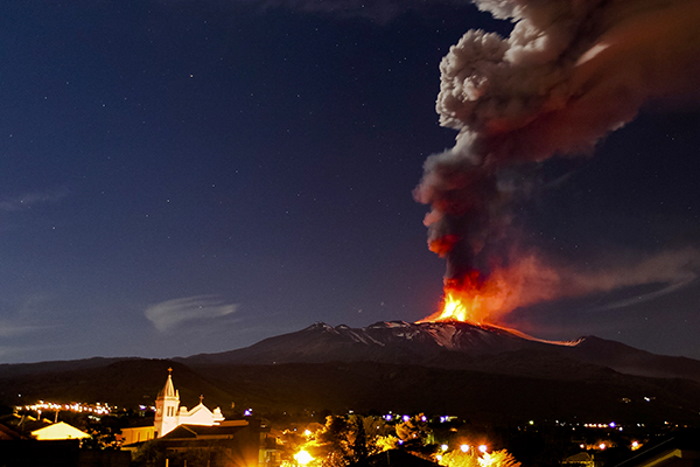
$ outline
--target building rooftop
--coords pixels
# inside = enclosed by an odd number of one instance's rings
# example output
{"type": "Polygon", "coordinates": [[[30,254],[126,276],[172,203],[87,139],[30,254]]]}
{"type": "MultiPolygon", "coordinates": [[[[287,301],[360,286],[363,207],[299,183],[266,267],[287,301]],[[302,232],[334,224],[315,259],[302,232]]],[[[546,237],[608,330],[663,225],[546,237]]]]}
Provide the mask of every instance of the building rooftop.
{"type": "Polygon", "coordinates": [[[677,433],[654,445],[640,451],[632,457],[614,467],[660,467],[681,465],[694,466],[700,466],[700,430],[689,430],[677,433]]]}

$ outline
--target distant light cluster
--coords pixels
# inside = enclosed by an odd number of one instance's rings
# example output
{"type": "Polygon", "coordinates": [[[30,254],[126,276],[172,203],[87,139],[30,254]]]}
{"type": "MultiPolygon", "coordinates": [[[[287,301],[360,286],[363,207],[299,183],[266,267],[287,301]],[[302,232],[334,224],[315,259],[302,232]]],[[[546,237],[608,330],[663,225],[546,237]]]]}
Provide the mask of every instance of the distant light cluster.
{"type": "Polygon", "coordinates": [[[617,429],[622,432],[623,427],[619,426],[614,422],[609,422],[611,423],[585,423],[583,426],[586,428],[608,429],[617,429]]]}
{"type": "MultiPolygon", "coordinates": [[[[413,415],[401,414],[397,414],[390,411],[381,417],[388,423],[394,422],[407,422],[415,417],[413,415]]],[[[437,418],[430,417],[430,419],[425,415],[421,413],[417,417],[420,421],[426,423],[430,421],[435,421],[439,420],[439,423],[447,423],[456,421],[458,418],[457,416],[449,415],[442,415],[437,418]]]]}
{"type": "Polygon", "coordinates": [[[67,404],[48,402],[41,400],[34,404],[21,406],[17,406],[15,410],[22,411],[34,411],[40,414],[42,411],[68,411],[78,413],[84,413],[99,416],[109,415],[116,407],[100,403],[90,404],[86,403],[74,402],[67,404]]]}

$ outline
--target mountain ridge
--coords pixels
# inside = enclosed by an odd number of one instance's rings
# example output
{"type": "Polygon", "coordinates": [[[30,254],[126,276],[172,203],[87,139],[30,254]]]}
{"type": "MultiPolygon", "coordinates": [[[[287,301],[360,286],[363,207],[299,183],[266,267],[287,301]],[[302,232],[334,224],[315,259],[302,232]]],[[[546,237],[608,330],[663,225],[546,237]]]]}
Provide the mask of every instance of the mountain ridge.
{"type": "Polygon", "coordinates": [[[171,366],[185,405],[194,404],[199,394],[205,394],[207,406],[254,408],[261,413],[321,413],[325,410],[369,412],[379,411],[447,413],[488,422],[526,420],[539,417],[591,420],[612,419],[640,423],[662,422],[670,418],[685,423],[700,423],[700,361],[682,357],[660,356],[616,342],[590,336],[565,345],[538,341],[495,326],[452,322],[426,323],[387,321],[360,328],[317,323],[296,332],[270,337],[250,346],[225,352],[169,359],[101,358],[32,364],[0,365],[0,402],[12,406],[41,399],[68,402],[78,400],[108,402],[122,406],[151,405],[171,366]]]}
{"type": "Polygon", "coordinates": [[[319,322],[298,331],[264,339],[250,346],[225,352],[200,354],[174,359],[190,365],[236,364],[325,363],[336,361],[364,361],[468,369],[521,375],[528,368],[537,375],[536,362],[531,362],[534,356],[545,355],[550,364],[558,359],[564,375],[570,371],[568,362],[606,367],[622,373],[640,376],[689,379],[700,383],[700,361],[689,358],[658,355],[617,342],[592,336],[587,336],[568,342],[544,341],[498,326],[457,322],[433,322],[411,323],[403,321],[383,321],[361,328],[354,328],[344,325],[334,326],[319,322]],[[518,361],[524,367],[515,372],[495,362],[505,353],[511,361],[518,361]],[[489,369],[488,362],[493,362],[494,366],[489,369]]]}

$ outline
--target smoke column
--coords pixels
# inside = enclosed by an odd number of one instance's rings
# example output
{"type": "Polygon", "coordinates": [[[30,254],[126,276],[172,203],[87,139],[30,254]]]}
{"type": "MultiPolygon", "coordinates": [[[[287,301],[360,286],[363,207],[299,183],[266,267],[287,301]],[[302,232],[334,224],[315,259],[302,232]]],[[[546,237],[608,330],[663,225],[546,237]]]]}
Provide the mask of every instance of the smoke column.
{"type": "Polygon", "coordinates": [[[478,8],[513,23],[512,33],[506,38],[479,30],[469,30],[441,61],[441,87],[436,106],[441,125],[459,130],[454,147],[429,157],[424,164],[424,175],[414,194],[416,200],[432,207],[424,221],[429,230],[429,248],[447,260],[446,284],[456,287],[478,287],[495,271],[508,267],[516,258],[511,212],[513,204],[528,187],[527,178],[520,175],[526,166],[555,156],[589,154],[601,138],[631,121],[646,101],[682,95],[696,97],[700,83],[700,0],[475,0],[478,8]]]}

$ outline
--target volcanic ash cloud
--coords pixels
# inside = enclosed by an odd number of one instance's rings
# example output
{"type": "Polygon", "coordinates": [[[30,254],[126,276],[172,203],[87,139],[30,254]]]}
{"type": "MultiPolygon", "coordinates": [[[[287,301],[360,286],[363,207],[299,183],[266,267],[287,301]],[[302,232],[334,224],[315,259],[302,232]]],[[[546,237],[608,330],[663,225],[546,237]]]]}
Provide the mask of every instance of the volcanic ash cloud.
{"type": "Polygon", "coordinates": [[[455,147],[426,159],[423,178],[413,194],[418,201],[432,207],[424,222],[429,228],[429,247],[448,261],[446,280],[458,285],[466,281],[485,280],[494,270],[510,267],[516,260],[511,214],[513,203],[527,194],[529,179],[521,174],[529,163],[543,161],[556,155],[576,155],[590,153],[600,139],[632,120],[646,101],[682,95],[697,97],[700,80],[700,5],[697,0],[476,0],[477,6],[497,18],[509,20],[515,24],[508,38],[478,30],[468,31],[443,59],[441,65],[441,87],[436,106],[441,125],[458,130],[455,147]]]}

